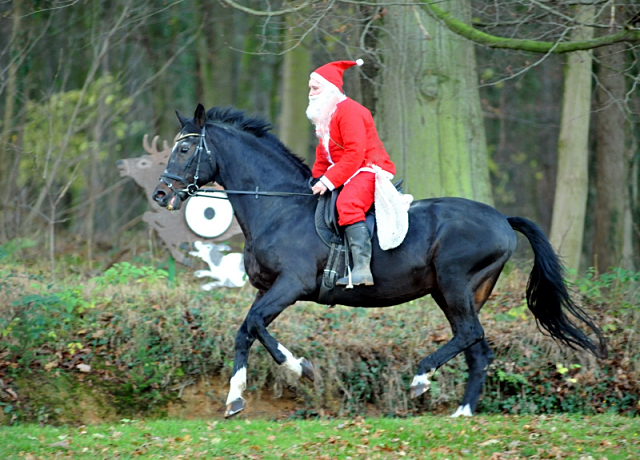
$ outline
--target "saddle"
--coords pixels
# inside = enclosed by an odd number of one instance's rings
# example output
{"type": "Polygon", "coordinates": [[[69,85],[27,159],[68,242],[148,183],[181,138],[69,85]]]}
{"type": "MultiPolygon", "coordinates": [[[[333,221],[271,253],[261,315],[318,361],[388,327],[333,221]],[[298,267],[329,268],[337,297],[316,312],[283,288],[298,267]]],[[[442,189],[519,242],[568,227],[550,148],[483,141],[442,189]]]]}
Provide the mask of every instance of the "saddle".
{"type": "MultiPolygon", "coordinates": [[[[324,270],[322,282],[320,287],[318,303],[334,306],[333,300],[335,287],[339,272],[343,271],[343,276],[347,276],[347,266],[349,262],[349,252],[344,235],[344,230],[338,223],[338,214],[336,205],[341,187],[330,192],[319,196],[315,214],[315,225],[317,233],[323,242],[330,248],[330,252],[327,264],[324,270]]],[[[375,204],[365,215],[365,221],[370,235],[374,235],[375,227],[375,204]]],[[[394,184],[397,190],[402,192],[402,179],[394,184]]]]}
{"type": "MultiPolygon", "coordinates": [[[[325,244],[329,247],[333,244],[339,244],[344,245],[344,229],[338,225],[338,214],[336,205],[340,190],[340,188],[319,196],[315,214],[315,224],[317,233],[325,244]]],[[[365,214],[365,220],[371,236],[375,228],[375,211],[373,205],[370,210],[365,214]]]]}

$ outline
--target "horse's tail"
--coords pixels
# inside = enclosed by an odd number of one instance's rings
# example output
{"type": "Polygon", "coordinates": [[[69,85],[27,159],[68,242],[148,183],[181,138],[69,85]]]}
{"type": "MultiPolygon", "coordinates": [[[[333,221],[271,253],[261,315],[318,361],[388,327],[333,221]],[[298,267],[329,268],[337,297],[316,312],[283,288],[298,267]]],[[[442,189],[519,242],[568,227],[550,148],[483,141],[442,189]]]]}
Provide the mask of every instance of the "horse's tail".
{"type": "Polygon", "coordinates": [[[528,307],[536,319],[538,327],[542,332],[546,331],[556,340],[574,349],[580,347],[591,352],[598,357],[607,357],[607,347],[601,332],[588,315],[577,305],[573,302],[565,283],[564,270],[550,243],[540,228],[534,223],[526,219],[518,217],[508,217],[507,220],[513,229],[525,235],[531,244],[534,254],[534,265],[528,281],[526,295],[528,307]],[[584,332],[567,316],[567,312],[583,323],[594,332],[597,338],[597,344],[590,340],[584,332]]]}

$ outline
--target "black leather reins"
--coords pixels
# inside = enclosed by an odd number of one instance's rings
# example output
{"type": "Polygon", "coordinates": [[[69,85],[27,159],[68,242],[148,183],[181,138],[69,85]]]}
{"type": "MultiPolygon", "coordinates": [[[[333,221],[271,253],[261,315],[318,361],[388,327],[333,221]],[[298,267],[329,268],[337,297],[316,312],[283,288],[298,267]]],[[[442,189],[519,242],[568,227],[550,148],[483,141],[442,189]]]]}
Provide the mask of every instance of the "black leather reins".
{"type": "Polygon", "coordinates": [[[257,200],[259,196],[316,196],[312,193],[292,192],[264,191],[260,191],[258,186],[254,191],[226,190],[213,190],[207,189],[201,190],[197,183],[198,182],[202,151],[205,149],[213,171],[213,160],[205,139],[206,133],[206,127],[203,127],[200,134],[195,133],[185,134],[177,139],[175,143],[187,137],[200,137],[195,154],[189,160],[185,168],[184,176],[179,176],[166,171],[162,173],[159,180],[163,182],[172,190],[177,194],[186,194],[191,197],[195,196],[222,199],[228,199],[228,196],[212,196],[208,194],[219,192],[223,192],[227,195],[254,195],[257,200]],[[190,168],[194,158],[197,158],[196,169],[192,184],[187,182],[186,175],[190,168]],[[174,189],[173,185],[167,179],[178,181],[186,186],[182,189],[178,190],[174,189]]]}

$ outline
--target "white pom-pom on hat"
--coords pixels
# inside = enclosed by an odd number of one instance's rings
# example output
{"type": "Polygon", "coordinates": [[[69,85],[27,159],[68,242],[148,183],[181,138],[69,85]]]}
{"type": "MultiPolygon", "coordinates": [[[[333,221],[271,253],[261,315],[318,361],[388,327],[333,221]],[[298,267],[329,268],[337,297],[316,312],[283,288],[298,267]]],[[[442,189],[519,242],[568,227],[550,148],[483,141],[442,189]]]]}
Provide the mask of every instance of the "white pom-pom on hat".
{"type": "Polygon", "coordinates": [[[362,66],[364,63],[365,62],[361,59],[358,59],[355,61],[357,66],[362,66]]]}

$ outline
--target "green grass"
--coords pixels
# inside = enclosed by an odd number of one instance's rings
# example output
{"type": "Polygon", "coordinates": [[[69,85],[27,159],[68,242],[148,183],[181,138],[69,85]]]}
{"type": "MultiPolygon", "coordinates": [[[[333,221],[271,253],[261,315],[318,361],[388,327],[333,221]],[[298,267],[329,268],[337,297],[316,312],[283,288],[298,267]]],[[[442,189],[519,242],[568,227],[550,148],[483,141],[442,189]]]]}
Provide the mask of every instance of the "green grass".
{"type": "Polygon", "coordinates": [[[423,459],[474,459],[559,458],[589,460],[637,459],[640,451],[640,419],[611,415],[583,416],[480,416],[457,419],[439,416],[430,416],[400,419],[396,418],[309,420],[297,420],[276,422],[261,420],[196,421],[174,420],[132,421],[124,420],[118,424],[74,427],[58,427],[30,425],[3,427],[0,431],[0,457],[4,459],[46,459],[61,458],[84,459],[202,459],[225,458],[274,459],[385,459],[390,458],[423,459]]]}

